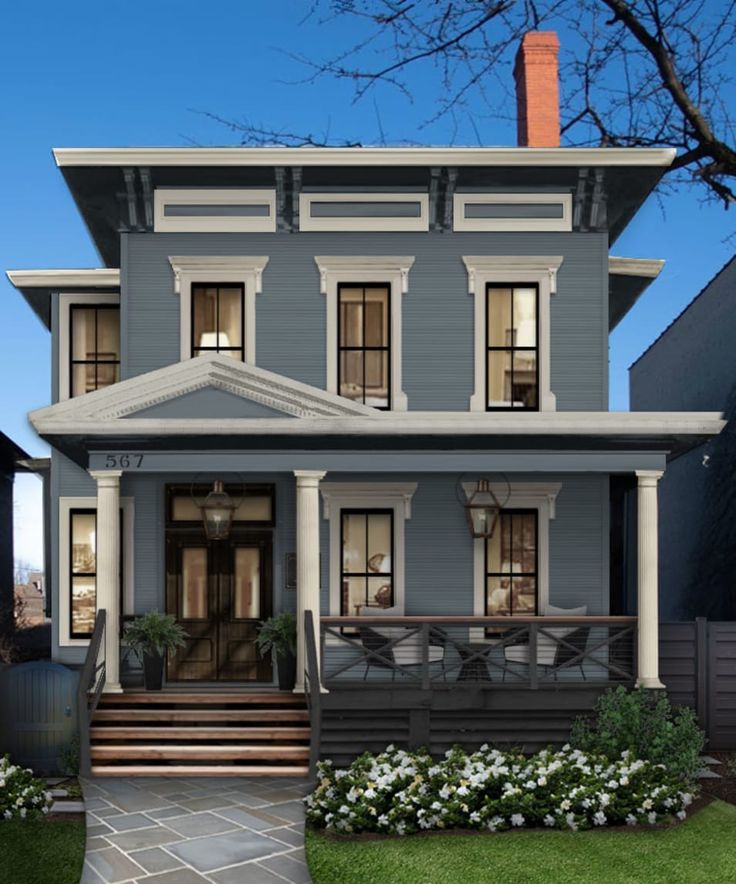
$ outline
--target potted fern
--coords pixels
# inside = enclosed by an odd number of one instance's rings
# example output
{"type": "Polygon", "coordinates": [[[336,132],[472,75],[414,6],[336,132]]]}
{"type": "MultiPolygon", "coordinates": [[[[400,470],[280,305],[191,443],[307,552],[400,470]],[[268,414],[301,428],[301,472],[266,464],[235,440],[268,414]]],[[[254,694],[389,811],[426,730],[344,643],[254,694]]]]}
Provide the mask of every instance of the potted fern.
{"type": "Polygon", "coordinates": [[[158,691],[162,689],[164,665],[167,652],[175,652],[177,648],[183,645],[188,635],[173,615],[165,614],[153,609],[127,625],[124,635],[125,643],[132,648],[143,664],[144,686],[147,691],[158,691]]]}
{"type": "Polygon", "coordinates": [[[278,684],[280,690],[293,690],[296,678],[296,620],[294,614],[290,612],[284,612],[274,617],[269,618],[260,625],[256,641],[260,655],[264,657],[270,653],[275,657],[278,674],[278,684]]]}

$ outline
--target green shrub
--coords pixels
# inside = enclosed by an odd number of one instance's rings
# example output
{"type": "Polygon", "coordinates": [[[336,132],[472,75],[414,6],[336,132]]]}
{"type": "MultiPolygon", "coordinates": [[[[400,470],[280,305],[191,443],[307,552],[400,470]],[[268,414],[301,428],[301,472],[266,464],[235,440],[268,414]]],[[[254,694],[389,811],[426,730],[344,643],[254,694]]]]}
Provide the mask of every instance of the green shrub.
{"type": "Polygon", "coordinates": [[[546,826],[572,830],[620,824],[655,824],[673,816],[683,819],[693,796],[663,766],[636,759],[628,751],[613,761],[564,746],[558,753],[547,749],[530,758],[516,753],[505,753],[485,746],[471,755],[457,747],[447,752],[444,759],[436,763],[425,751],[410,753],[391,746],[378,756],[364,754],[347,769],[335,770],[330,762],[319,763],[317,788],[305,800],[307,821],[329,831],[346,834],[372,832],[401,835],[422,830],[465,828],[493,831],[534,826],[546,826]]]}
{"type": "Polygon", "coordinates": [[[601,754],[612,760],[619,757],[623,751],[629,751],[636,757],[657,764],[665,764],[668,770],[686,782],[693,782],[702,766],[700,759],[704,744],[704,734],[698,727],[695,713],[688,707],[673,708],[664,693],[645,689],[628,690],[620,686],[601,695],[596,705],[593,719],[579,717],[573,724],[570,741],[572,746],[586,752],[601,754]]]}
{"type": "Polygon", "coordinates": [[[79,773],[80,751],[80,742],[78,733],[75,733],[69,742],[61,749],[58,761],[59,769],[65,776],[77,776],[79,773]]]}
{"type": "Polygon", "coordinates": [[[0,761],[0,820],[7,820],[15,818],[26,819],[31,819],[39,817],[48,812],[52,802],[51,794],[45,790],[45,782],[34,777],[31,770],[11,763],[9,755],[5,754],[0,761]]]}

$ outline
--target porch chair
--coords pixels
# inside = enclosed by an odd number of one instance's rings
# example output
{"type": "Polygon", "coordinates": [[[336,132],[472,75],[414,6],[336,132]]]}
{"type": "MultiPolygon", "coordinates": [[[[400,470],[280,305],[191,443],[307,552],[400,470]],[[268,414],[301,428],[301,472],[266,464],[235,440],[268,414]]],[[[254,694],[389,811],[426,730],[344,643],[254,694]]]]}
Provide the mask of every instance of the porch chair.
{"type": "MultiPolygon", "coordinates": [[[[392,681],[395,680],[397,670],[389,664],[404,668],[422,665],[422,645],[421,634],[417,632],[400,641],[401,636],[412,631],[406,627],[399,626],[375,627],[362,626],[358,628],[361,642],[366,650],[381,654],[387,662],[372,656],[367,656],[364,680],[368,678],[368,672],[371,666],[392,670],[392,681]]],[[[428,659],[430,666],[435,663],[440,664],[444,680],[446,680],[445,663],[445,653],[447,638],[446,633],[438,627],[430,627],[428,659]]],[[[401,616],[401,612],[394,608],[360,610],[362,616],[401,616]]]]}
{"type": "MultiPolygon", "coordinates": [[[[543,627],[545,634],[537,634],[537,666],[545,669],[545,674],[550,670],[555,670],[553,679],[557,682],[557,669],[572,660],[586,649],[591,628],[586,626],[580,627],[543,627]],[[556,638],[564,639],[565,645],[555,641],[556,638]]],[[[528,643],[504,647],[504,655],[507,663],[528,666],[530,661],[528,643]]],[[[567,616],[572,617],[585,616],[587,612],[587,605],[567,610],[549,605],[546,614],[553,616],[567,616]]],[[[583,680],[587,680],[583,665],[583,660],[579,660],[575,665],[580,671],[583,680]]],[[[506,679],[506,669],[502,679],[506,679]]]]}

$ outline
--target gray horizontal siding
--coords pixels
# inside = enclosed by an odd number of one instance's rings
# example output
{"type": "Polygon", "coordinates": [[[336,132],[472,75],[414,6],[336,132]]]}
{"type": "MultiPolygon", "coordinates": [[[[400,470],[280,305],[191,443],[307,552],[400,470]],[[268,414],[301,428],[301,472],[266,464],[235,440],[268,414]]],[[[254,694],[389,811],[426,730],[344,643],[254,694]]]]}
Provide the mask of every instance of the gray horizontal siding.
{"type": "Polygon", "coordinates": [[[560,410],[594,410],[607,408],[607,243],[605,233],[457,233],[451,234],[307,233],[292,236],[265,234],[124,234],[123,305],[124,341],[123,377],[130,377],[179,361],[179,296],[175,294],[168,255],[269,255],[270,261],[263,275],[263,293],[257,296],[257,365],[322,388],[326,379],[325,296],[321,295],[314,255],[414,255],[416,259],[409,277],[409,293],[402,296],[403,360],[404,387],[412,410],[467,410],[473,383],[473,297],[468,294],[467,275],[461,255],[564,255],[558,278],[558,292],[552,299],[552,384],[560,410]]]}

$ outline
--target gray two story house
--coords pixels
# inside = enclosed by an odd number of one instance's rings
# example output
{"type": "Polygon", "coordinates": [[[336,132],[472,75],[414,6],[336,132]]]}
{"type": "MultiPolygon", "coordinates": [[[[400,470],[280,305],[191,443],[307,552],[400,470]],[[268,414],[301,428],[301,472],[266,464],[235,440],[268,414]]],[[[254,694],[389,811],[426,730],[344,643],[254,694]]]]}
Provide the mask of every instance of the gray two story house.
{"type": "Polygon", "coordinates": [[[608,412],[608,334],[660,269],[661,261],[611,256],[610,250],[674,157],[669,149],[560,148],[555,81],[548,76],[557,41],[542,41],[547,75],[537,76],[532,55],[520,53],[516,82],[548,103],[538,127],[539,103],[520,91],[520,145],[512,148],[84,148],[54,150],[55,159],[105,265],[98,269],[9,271],[9,277],[52,334],[51,404],[30,412],[31,423],[52,448],[51,487],[53,658],[81,667],[105,612],[93,653],[104,660],[104,688],[91,731],[92,771],[104,774],[202,772],[300,772],[311,754],[344,759],[393,741],[441,750],[454,742],[506,741],[529,746],[565,738],[571,718],[613,683],[658,688],[657,486],[669,460],[721,431],[719,412],[608,412]],[[185,647],[168,659],[165,692],[151,696],[128,684],[120,637],[124,619],[154,609],[173,613],[189,633],[185,647]],[[259,622],[287,609],[298,614],[297,682],[293,693],[277,692],[271,663],[254,646],[259,622]],[[623,569],[619,509],[629,487],[639,489],[635,576],[623,569]]]}

